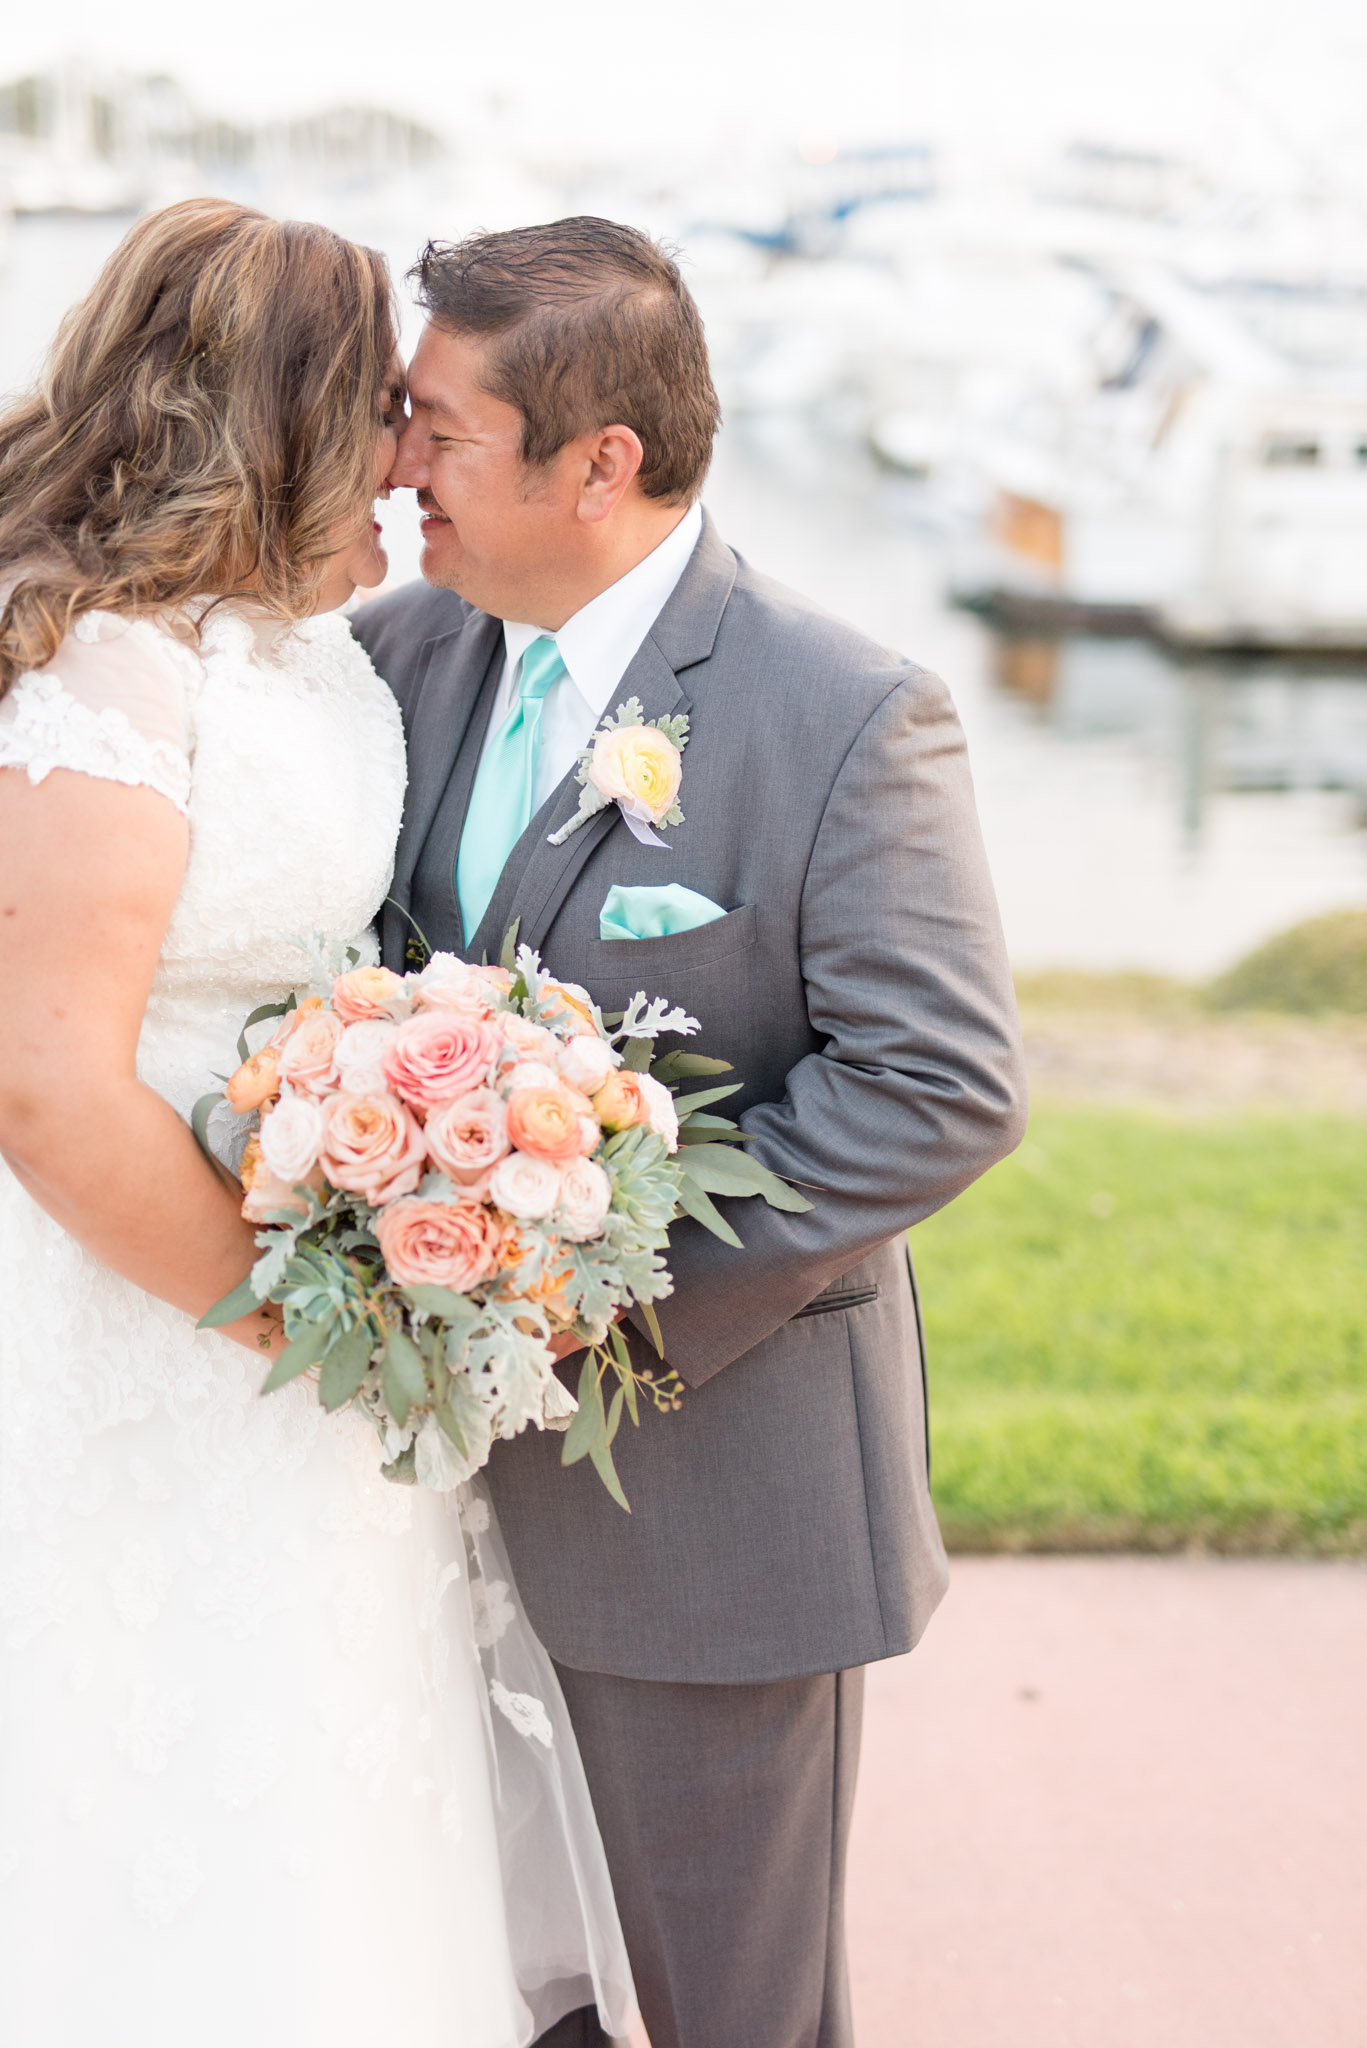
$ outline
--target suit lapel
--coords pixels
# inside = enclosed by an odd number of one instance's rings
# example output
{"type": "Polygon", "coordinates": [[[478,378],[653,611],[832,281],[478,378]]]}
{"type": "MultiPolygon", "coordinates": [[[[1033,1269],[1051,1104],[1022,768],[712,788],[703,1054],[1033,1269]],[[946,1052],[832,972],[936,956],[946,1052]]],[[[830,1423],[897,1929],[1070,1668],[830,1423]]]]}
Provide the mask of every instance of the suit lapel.
{"type": "MultiPolygon", "coordinates": [[[[507,929],[515,916],[519,919],[518,943],[539,947],[564,898],[591,852],[612,830],[627,830],[615,803],[597,814],[559,846],[549,845],[549,836],[575,815],[582,790],[571,770],[541,807],[512,851],[468,955],[474,960],[485,954],[497,960],[507,929]]],[[[633,695],[640,701],[646,722],[690,708],[674,670],[653,640],[648,638],[631,662],[607,709],[612,712],[633,695]]]]}
{"type": "Polygon", "coordinates": [[[504,644],[501,621],[475,612],[458,627],[427,642],[419,654],[420,679],[408,725],[409,784],[391,894],[384,918],[384,959],[394,965],[407,964],[407,942],[413,931],[408,916],[416,869],[439,813],[450,803],[457,804],[462,825],[478,763],[482,730],[490,710],[504,644]]]}
{"type": "MultiPolygon", "coordinates": [[[[539,810],[510,855],[479,928],[466,948],[467,957],[498,959],[507,928],[518,918],[518,942],[540,947],[567,894],[591,853],[611,831],[627,831],[616,804],[599,813],[558,848],[548,845],[548,836],[575,815],[581,790],[571,770],[539,810]]],[[[737,574],[737,558],[720,538],[709,515],[704,511],[702,534],[681,579],[611,697],[609,712],[635,695],[647,721],[690,709],[680,674],[708,660],[737,574]]],[[[474,744],[464,750],[475,757],[474,744]]]]}

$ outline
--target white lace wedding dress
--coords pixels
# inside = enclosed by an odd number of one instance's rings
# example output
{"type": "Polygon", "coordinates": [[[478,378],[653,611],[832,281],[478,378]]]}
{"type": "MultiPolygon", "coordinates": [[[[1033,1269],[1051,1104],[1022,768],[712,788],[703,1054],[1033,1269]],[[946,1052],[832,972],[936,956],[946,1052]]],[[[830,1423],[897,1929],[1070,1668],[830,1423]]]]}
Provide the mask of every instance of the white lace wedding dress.
{"type": "MultiPolygon", "coordinates": [[[[448,1498],[382,1481],[370,1426],[351,1414],[328,1418],[302,1383],[260,1399],[260,1362],[105,1269],[39,1209],[0,1163],[0,2041],[21,2048],[520,2048],[565,2011],[597,2000],[610,2032],[626,2034],[634,2017],[630,1979],[582,1770],[550,1665],[523,1618],[481,1488],[448,1498]]],[[[182,1112],[236,1062],[235,1039],[247,1011],[308,981],[314,933],[359,944],[387,889],[406,776],[396,707],[337,616],[285,629],[236,608],[210,612],[198,652],[156,626],[97,615],[82,620],[47,669],[22,679],[0,703],[0,763],[39,782],[55,767],[155,789],[189,816],[192,849],[139,1042],[141,1076],[182,1112]]]]}

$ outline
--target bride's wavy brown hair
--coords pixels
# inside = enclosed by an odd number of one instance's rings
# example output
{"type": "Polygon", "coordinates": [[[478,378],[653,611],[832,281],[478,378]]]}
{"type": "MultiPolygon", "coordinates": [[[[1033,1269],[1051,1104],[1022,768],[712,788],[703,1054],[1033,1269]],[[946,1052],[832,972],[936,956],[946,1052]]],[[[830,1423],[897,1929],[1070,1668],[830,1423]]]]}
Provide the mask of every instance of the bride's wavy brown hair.
{"type": "Polygon", "coordinates": [[[95,608],[146,616],[203,594],[221,596],[246,588],[277,617],[298,618],[311,611],[323,564],[372,497],[379,395],[386,389],[397,337],[391,282],[383,257],[313,223],[283,222],[221,199],[197,199],[166,207],[135,224],[86,296],[65,317],[36,390],[0,414],[0,576],[19,574],[0,619],[0,696],[18,675],[47,663],[78,616],[95,608]]]}

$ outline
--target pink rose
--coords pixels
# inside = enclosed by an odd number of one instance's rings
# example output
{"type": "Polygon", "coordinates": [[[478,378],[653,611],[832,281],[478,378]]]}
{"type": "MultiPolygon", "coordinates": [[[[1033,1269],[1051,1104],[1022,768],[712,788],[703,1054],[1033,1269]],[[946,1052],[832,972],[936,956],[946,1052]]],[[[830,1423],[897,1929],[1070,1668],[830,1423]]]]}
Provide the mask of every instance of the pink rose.
{"type": "Polygon", "coordinates": [[[410,978],[408,985],[415,1007],[450,1011],[477,1020],[490,1017],[493,1007],[489,984],[481,972],[449,953],[435,953],[421,973],[410,978]]]}
{"type": "Polygon", "coordinates": [[[507,1115],[502,1098],[489,1088],[470,1091],[431,1113],[425,1126],[425,1138],[432,1162],[458,1184],[485,1183],[489,1171],[509,1150],[507,1115]]]}
{"type": "Polygon", "coordinates": [[[338,1085],[347,1092],[361,1094],[381,1094],[389,1092],[384,1066],[384,1052],[398,1027],[387,1019],[377,1017],[347,1026],[339,1043],[336,1056],[338,1085]]]}
{"type": "Polygon", "coordinates": [[[604,1040],[595,1034],[577,1036],[564,1045],[561,1052],[560,1067],[564,1078],[587,1095],[594,1095],[620,1063],[621,1056],[604,1040]]]}
{"type": "Polygon", "coordinates": [[[399,1026],[384,1055],[385,1070],[392,1087],[402,1098],[427,1110],[487,1083],[489,1070],[498,1050],[499,1032],[487,1021],[466,1018],[447,1009],[425,1010],[399,1026]]]}
{"type": "Polygon", "coordinates": [[[610,1207],[612,1190],[608,1176],[596,1162],[581,1157],[565,1167],[562,1179],[558,1215],[558,1226],[561,1237],[573,1242],[584,1242],[599,1236],[610,1207]]]}
{"type": "Polygon", "coordinates": [[[489,1198],[501,1209],[515,1218],[532,1221],[548,1216],[558,1200],[562,1179],[561,1167],[548,1160],[514,1152],[501,1159],[494,1169],[489,1185],[489,1198]]]}
{"type": "Polygon", "coordinates": [[[289,1186],[306,1182],[317,1164],[323,1137],[324,1115],[319,1103],[307,1096],[287,1091],[263,1119],[260,1130],[260,1147],[265,1164],[271,1173],[289,1186]]]}
{"type": "Polygon", "coordinates": [[[335,1084],[337,1048],[344,1028],[339,1017],[321,1009],[302,1012],[281,1053],[280,1068],[282,1080],[293,1088],[315,1096],[325,1095],[335,1084]]]}
{"type": "Polygon", "coordinates": [[[346,1024],[354,1024],[384,1013],[387,1005],[404,991],[404,983],[398,975],[381,966],[364,966],[353,969],[334,980],[332,992],[332,1003],[335,1013],[346,1024]]]}
{"type": "Polygon", "coordinates": [[[368,1203],[377,1207],[415,1189],[421,1177],[426,1155],[423,1130],[407,1107],[388,1094],[337,1094],[325,1105],[321,1164],[329,1182],[336,1188],[361,1194],[368,1203]]]}
{"type": "Polygon", "coordinates": [[[269,1042],[270,1046],[278,1049],[282,1048],[301,1023],[322,1008],[322,997],[310,996],[286,1013],[277,1026],[269,1042]]]}
{"type": "Polygon", "coordinates": [[[467,1202],[452,1204],[408,1198],[395,1201],[376,1219],[375,1230],[390,1276],[400,1284],[441,1286],[460,1292],[468,1291],[498,1268],[504,1228],[492,1210],[467,1202]]]}

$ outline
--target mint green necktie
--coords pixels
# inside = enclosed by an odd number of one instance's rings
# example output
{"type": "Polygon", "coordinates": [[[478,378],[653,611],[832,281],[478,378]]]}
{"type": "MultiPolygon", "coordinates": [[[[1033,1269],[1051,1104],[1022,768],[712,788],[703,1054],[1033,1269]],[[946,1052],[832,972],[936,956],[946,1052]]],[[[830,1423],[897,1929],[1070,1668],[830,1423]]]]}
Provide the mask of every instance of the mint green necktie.
{"type": "Polygon", "coordinates": [[[521,658],[518,700],[481,758],[463,830],[456,865],[456,886],[467,946],[471,942],[491,899],[508,857],[530,821],[544,702],[550,690],[567,671],[554,638],[543,635],[532,641],[521,658]]]}

